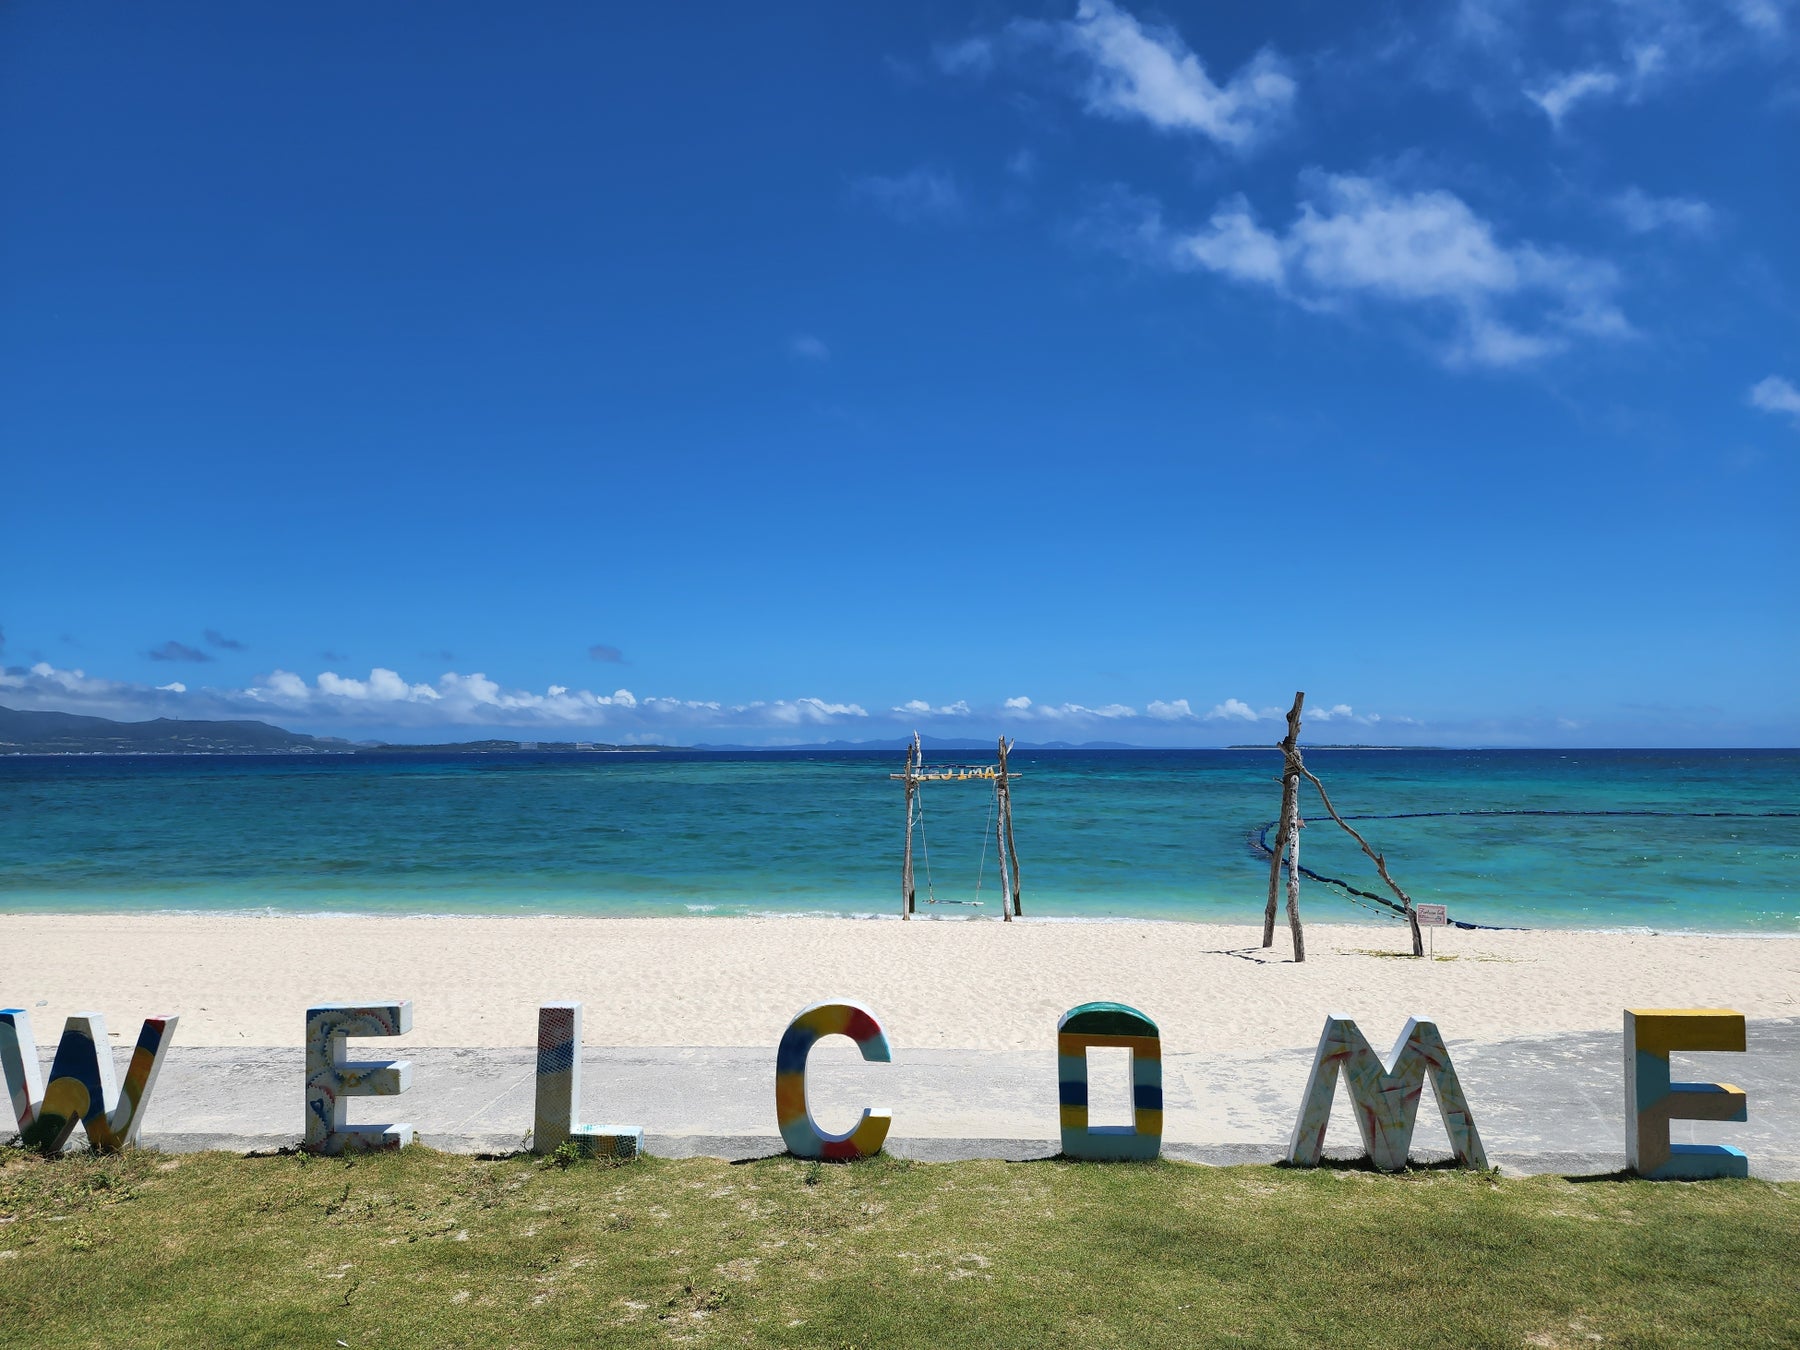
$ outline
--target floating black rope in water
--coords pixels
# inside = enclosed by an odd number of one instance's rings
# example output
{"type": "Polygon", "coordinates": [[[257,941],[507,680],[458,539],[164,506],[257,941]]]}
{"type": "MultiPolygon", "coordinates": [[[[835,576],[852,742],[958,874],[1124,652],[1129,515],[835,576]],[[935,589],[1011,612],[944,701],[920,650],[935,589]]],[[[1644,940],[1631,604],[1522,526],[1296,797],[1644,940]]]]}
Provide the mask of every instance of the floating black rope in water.
{"type": "MultiPolygon", "coordinates": [[[[1478,809],[1455,811],[1433,811],[1343,816],[1344,820],[1386,820],[1461,817],[1538,817],[1542,816],[1731,819],[1800,819],[1800,812],[1666,811],[1617,809],[1605,810],[1519,809],[1515,810],[1478,809]]],[[[1339,887],[1355,902],[1368,909],[1378,905],[1390,916],[1399,919],[1407,916],[1404,907],[1384,896],[1360,889],[1341,879],[1322,875],[1303,865],[1299,870],[1302,877],[1324,884],[1339,887]]],[[[1247,835],[1247,842],[1264,858],[1274,857],[1268,842],[1269,832],[1277,828],[1280,822],[1272,821],[1247,835]]],[[[1467,931],[1520,931],[1494,925],[1484,925],[1451,919],[1448,925],[1467,931]]]]}

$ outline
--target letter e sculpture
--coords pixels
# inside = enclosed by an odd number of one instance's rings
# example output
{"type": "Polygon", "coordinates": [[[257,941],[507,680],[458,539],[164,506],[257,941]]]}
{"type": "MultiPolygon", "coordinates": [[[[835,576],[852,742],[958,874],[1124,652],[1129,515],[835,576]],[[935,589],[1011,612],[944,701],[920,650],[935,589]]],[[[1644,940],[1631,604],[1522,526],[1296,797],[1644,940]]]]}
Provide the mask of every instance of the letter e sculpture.
{"type": "Polygon", "coordinates": [[[1629,1009],[1624,1012],[1624,1073],[1627,1168],[1650,1179],[1748,1177],[1748,1157],[1737,1147],[1670,1143],[1671,1120],[1747,1121],[1747,1096],[1742,1090],[1730,1084],[1671,1082],[1670,1054],[1677,1051],[1746,1051],[1746,1017],[1735,1011],[1715,1009],[1629,1009]]]}
{"type": "Polygon", "coordinates": [[[1465,1167],[1487,1168],[1486,1154],[1446,1046],[1434,1022],[1408,1019],[1384,1068],[1353,1019],[1333,1013],[1326,1018],[1290,1144],[1287,1162],[1300,1166],[1318,1166],[1340,1070],[1344,1073],[1364,1149],[1372,1165],[1383,1171],[1399,1171],[1406,1166],[1424,1082],[1429,1078],[1456,1161],[1465,1167]]]}
{"type": "Polygon", "coordinates": [[[345,1122],[348,1097],[398,1095],[410,1087],[412,1064],[406,1060],[350,1061],[346,1059],[348,1037],[395,1037],[411,1031],[413,1004],[407,1000],[375,1003],[324,1003],[306,1010],[305,1150],[326,1154],[400,1148],[413,1140],[413,1125],[406,1123],[382,1125],[350,1125],[345,1122]]]}
{"type": "Polygon", "coordinates": [[[569,1001],[542,1004],[539,1009],[535,1115],[532,1139],[532,1152],[548,1155],[565,1143],[573,1143],[583,1155],[632,1160],[641,1155],[643,1130],[640,1126],[601,1126],[578,1124],[581,1089],[581,1053],[583,1010],[581,1002],[569,1001]]]}
{"type": "Polygon", "coordinates": [[[856,1126],[844,1135],[833,1135],[821,1130],[812,1116],[807,1098],[806,1077],[807,1061],[814,1043],[824,1036],[840,1034],[855,1040],[865,1061],[891,1063],[890,1045],[874,1013],[860,1004],[845,1002],[814,1004],[794,1016],[778,1046],[775,1087],[777,1117],[782,1137],[793,1156],[810,1159],[848,1160],[875,1155],[881,1149],[892,1123],[891,1113],[883,1108],[865,1108],[856,1126]]]}
{"type": "Polygon", "coordinates": [[[1090,1002],[1072,1009],[1061,1018],[1057,1028],[1061,1150],[1065,1156],[1078,1159],[1118,1161],[1155,1159],[1159,1155],[1163,1124],[1162,1062],[1159,1031],[1153,1021],[1135,1008],[1115,1002],[1090,1002]],[[1126,1047],[1131,1054],[1134,1125],[1090,1127],[1087,1049],[1095,1047],[1126,1047]]]}
{"type": "Polygon", "coordinates": [[[0,1061],[23,1145],[51,1154],[61,1151],[80,1122],[92,1149],[113,1152],[135,1142],[143,1115],[179,1020],[175,1014],[145,1019],[121,1089],[116,1084],[113,1056],[101,1013],[77,1013],[68,1018],[54,1058],[47,1087],[41,1087],[37,1051],[28,1011],[21,1009],[0,1009],[0,1061]]]}

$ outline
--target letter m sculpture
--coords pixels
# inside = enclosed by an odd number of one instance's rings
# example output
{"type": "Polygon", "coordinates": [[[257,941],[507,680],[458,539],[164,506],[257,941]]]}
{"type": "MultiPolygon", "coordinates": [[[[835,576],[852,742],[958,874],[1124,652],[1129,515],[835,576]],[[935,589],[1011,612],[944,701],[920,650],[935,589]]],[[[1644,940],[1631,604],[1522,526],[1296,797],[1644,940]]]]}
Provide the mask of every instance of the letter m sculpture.
{"type": "Polygon", "coordinates": [[[1424,1082],[1429,1078],[1456,1161],[1464,1166],[1486,1168],[1484,1148],[1443,1040],[1434,1022],[1408,1019],[1385,1067],[1352,1019],[1333,1013],[1326,1019],[1290,1144],[1287,1162],[1301,1166],[1318,1166],[1340,1071],[1344,1073],[1364,1148],[1375,1168],[1396,1172],[1406,1166],[1424,1082]]]}

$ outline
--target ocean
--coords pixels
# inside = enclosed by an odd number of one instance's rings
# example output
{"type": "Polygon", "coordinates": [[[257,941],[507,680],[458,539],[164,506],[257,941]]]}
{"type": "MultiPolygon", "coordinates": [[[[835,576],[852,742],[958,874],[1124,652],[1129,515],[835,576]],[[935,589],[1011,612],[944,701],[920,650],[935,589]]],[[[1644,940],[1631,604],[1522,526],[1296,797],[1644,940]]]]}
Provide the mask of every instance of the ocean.
{"type": "MultiPolygon", "coordinates": [[[[0,912],[230,911],[314,914],[899,915],[904,816],[900,752],[788,752],[0,758],[0,912]]],[[[1452,919],[1484,925],[1800,933],[1800,751],[1456,751],[1311,749],[1306,760],[1416,901],[1446,904],[1452,919]]],[[[1013,752],[1015,828],[1026,917],[1257,922],[1265,900],[1269,864],[1253,841],[1279,810],[1279,755],[1269,751],[1018,751],[1013,752]]],[[[916,891],[921,916],[997,921],[1000,897],[988,783],[926,783],[916,891]]],[[[1382,890],[1372,867],[1306,789],[1302,864],[1361,891],[1382,890]]],[[[1302,911],[1308,920],[1395,922],[1341,886],[1305,881],[1302,911]]]]}

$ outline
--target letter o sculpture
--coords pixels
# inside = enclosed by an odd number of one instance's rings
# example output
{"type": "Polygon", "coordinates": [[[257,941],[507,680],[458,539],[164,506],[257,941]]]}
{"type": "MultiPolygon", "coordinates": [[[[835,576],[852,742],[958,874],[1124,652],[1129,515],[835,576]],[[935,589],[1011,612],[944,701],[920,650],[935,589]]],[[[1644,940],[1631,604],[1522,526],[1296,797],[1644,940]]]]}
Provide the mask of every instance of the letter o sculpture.
{"type": "Polygon", "coordinates": [[[780,1131],[791,1154],[805,1159],[850,1160],[879,1153],[892,1123],[891,1112],[882,1108],[865,1108],[856,1126],[844,1135],[833,1135],[822,1130],[812,1118],[806,1092],[806,1067],[811,1048],[821,1037],[842,1034],[856,1042],[865,1061],[891,1063],[890,1044],[872,1011],[856,1003],[823,1003],[810,1006],[793,1017],[778,1046],[776,1073],[776,1108],[780,1131]]]}

